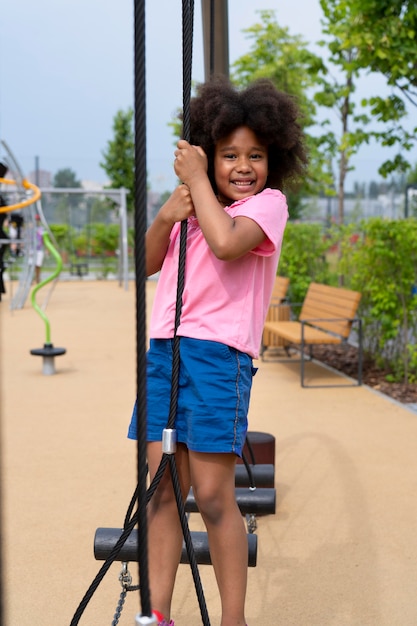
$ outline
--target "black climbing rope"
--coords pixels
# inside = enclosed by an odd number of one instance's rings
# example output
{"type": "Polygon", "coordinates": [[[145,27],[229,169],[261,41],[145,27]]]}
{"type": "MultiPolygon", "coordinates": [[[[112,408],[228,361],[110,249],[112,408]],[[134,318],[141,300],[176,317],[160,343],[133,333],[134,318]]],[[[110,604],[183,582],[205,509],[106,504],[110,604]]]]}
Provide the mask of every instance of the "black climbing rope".
{"type": "Polygon", "coordinates": [[[144,374],[146,370],[146,280],[145,235],[147,226],[146,213],[147,190],[146,186],[147,174],[146,151],[146,103],[145,0],[135,0],[134,5],[134,91],[135,113],[135,253],[136,299],[136,335],[137,357],[136,377],[137,401],[137,511],[140,522],[140,533],[138,533],[138,569],[140,573],[140,602],[143,615],[148,617],[152,615],[148,573],[148,532],[146,506],[147,467],[146,462],[146,378],[144,374]]]}
{"type": "MultiPolygon", "coordinates": [[[[168,454],[164,453],[161,462],[159,470],[150,487],[155,489],[165,470],[167,462],[169,462],[172,482],[185,544],[204,626],[210,626],[210,623],[192,540],[184,505],[174,454],[168,454]]],[[[180,339],[176,332],[180,323],[185,276],[186,245],[187,233],[187,223],[185,219],[181,224],[178,276],[175,321],[175,330],[173,342],[172,371],[170,405],[167,427],[168,431],[175,430],[178,394],[180,357],[180,339]]],[[[183,65],[183,138],[190,142],[190,106],[192,79],[192,56],[193,36],[194,4],[193,0],[182,0],[183,65]]]]}
{"type": "MultiPolygon", "coordinates": [[[[136,330],[137,352],[137,418],[138,424],[137,465],[138,483],[126,514],[122,533],[85,594],[74,615],[70,626],[77,626],[84,611],[106,573],[117,557],[134,528],[138,523],[138,557],[140,602],[143,616],[152,617],[148,574],[147,525],[146,507],[156,490],[169,463],[180,521],[204,626],[210,626],[208,614],[180,486],[174,455],[164,453],[159,467],[148,489],[146,489],[147,466],[146,461],[146,367],[146,266],[144,238],[146,230],[146,149],[146,106],[145,45],[145,0],[134,0],[135,38],[135,259],[136,281],[136,330]],[[137,511],[133,512],[136,503],[137,511]]],[[[167,429],[174,429],[176,416],[178,392],[180,340],[176,333],[180,322],[185,275],[187,224],[186,219],[181,223],[178,277],[170,407],[167,429]]],[[[194,7],[194,0],[183,0],[182,8],[183,56],[183,139],[190,140],[190,112],[194,7]]],[[[126,593],[122,592],[115,617],[118,621],[126,593]]]]}
{"type": "Polygon", "coordinates": [[[209,62],[209,73],[211,77],[214,74],[215,58],[215,0],[210,0],[210,31],[209,35],[210,39],[209,62]]]}

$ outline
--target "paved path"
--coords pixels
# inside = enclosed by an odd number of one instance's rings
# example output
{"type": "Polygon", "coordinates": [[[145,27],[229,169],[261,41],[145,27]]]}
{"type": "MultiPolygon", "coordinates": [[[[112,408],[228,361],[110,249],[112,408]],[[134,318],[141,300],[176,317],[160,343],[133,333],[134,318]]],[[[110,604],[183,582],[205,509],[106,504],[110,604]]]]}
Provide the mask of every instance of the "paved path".
{"type": "MultiPolygon", "coordinates": [[[[53,345],[67,348],[67,354],[56,359],[57,374],[44,377],[39,357],[30,356],[29,350],[44,345],[44,324],[28,304],[22,311],[9,311],[7,294],[0,307],[3,508],[4,528],[4,594],[7,605],[6,626],[69,626],[73,615],[101,564],[93,558],[93,544],[96,527],[121,527],[136,481],[136,448],[125,436],[136,385],[135,336],[135,296],[133,283],[127,292],[114,282],[79,282],[58,283],[47,307],[53,345]]],[[[300,389],[297,364],[259,363],[251,410],[251,429],[272,433],[276,438],[277,514],[258,518],[258,566],[250,569],[247,614],[249,626],[417,626],[416,582],[417,578],[417,415],[367,388],[300,389]]],[[[118,580],[120,564],[113,564],[79,622],[88,626],[111,625],[121,589],[118,580]]],[[[180,567],[174,605],[175,626],[197,626],[202,623],[188,565],[180,567]]],[[[219,625],[219,604],[211,567],[200,567],[212,626],[219,625]]],[[[119,626],[132,625],[139,609],[138,593],[130,593],[119,626]]],[[[311,363],[308,372],[327,381],[345,379],[311,363]]],[[[199,515],[191,515],[191,528],[201,528],[199,515]]],[[[155,284],[149,280],[147,301],[150,306],[155,284]]],[[[137,581],[136,563],[129,566],[137,581]]]]}

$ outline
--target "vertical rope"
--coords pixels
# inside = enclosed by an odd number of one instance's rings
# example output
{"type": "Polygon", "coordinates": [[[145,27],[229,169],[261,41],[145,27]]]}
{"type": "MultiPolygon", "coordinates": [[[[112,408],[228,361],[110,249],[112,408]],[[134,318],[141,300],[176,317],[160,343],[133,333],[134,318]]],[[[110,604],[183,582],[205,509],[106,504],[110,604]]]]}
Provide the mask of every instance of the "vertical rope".
{"type": "MultiPolygon", "coordinates": [[[[136,313],[137,371],[137,400],[138,444],[137,448],[138,484],[126,515],[122,534],[96,576],[74,614],[70,626],[77,626],[86,606],[137,523],[139,524],[138,541],[138,561],[142,615],[152,617],[148,567],[148,534],[146,506],[153,495],[169,463],[180,520],[204,626],[210,626],[204,595],[185,511],[174,455],[163,454],[160,465],[148,490],[146,490],[147,467],[146,460],[146,263],[145,252],[146,212],[146,107],[145,54],[145,0],[135,0],[135,6],[135,226],[136,313]],[[136,500],[138,510],[131,514],[136,500]]],[[[192,43],[194,4],[193,0],[183,0],[183,69],[184,73],[183,94],[184,127],[183,138],[190,140],[190,113],[192,58],[192,43]]],[[[180,321],[184,283],[187,224],[185,219],[181,224],[180,249],[175,326],[176,331],[180,321]]],[[[175,425],[179,376],[179,339],[175,333],[174,341],[173,370],[169,424],[175,425]]]]}
{"type": "Polygon", "coordinates": [[[147,192],[146,185],[147,176],[146,155],[146,109],[145,0],[134,0],[134,55],[135,75],[134,90],[135,112],[135,259],[136,281],[136,333],[137,355],[137,414],[138,428],[137,451],[137,469],[138,479],[137,496],[140,531],[138,535],[138,565],[140,580],[140,596],[142,615],[151,617],[151,608],[148,566],[148,533],[146,507],[146,480],[147,476],[146,453],[146,295],[146,266],[145,253],[146,209],[147,192]]]}
{"type": "MultiPolygon", "coordinates": [[[[187,233],[187,219],[181,222],[178,275],[175,326],[175,333],[173,343],[173,360],[169,417],[167,428],[175,428],[179,381],[180,351],[180,340],[177,334],[177,329],[180,323],[185,276],[186,245],[187,233]]],[[[183,0],[182,9],[183,31],[183,138],[190,142],[190,107],[192,80],[192,58],[193,36],[194,4],[193,0],[183,0]]],[[[169,460],[172,482],[177,504],[178,512],[188,556],[204,626],[210,626],[210,623],[192,540],[186,516],[176,464],[175,455],[170,455],[169,460]]]]}
{"type": "MultiPolygon", "coordinates": [[[[174,428],[177,408],[179,369],[179,339],[176,332],[180,322],[182,306],[182,297],[184,288],[185,272],[186,245],[187,231],[187,220],[183,220],[181,224],[178,275],[176,308],[175,321],[175,334],[173,344],[173,363],[169,417],[167,428],[174,428]]],[[[183,80],[183,138],[190,141],[190,106],[192,79],[192,56],[194,5],[193,0],[183,0],[182,7],[183,59],[182,57],[183,80]]]]}
{"type": "Polygon", "coordinates": [[[182,10],[183,28],[183,116],[183,139],[190,141],[190,107],[192,80],[192,61],[193,39],[194,0],[183,0],[182,10]]]}
{"type": "Polygon", "coordinates": [[[211,77],[214,74],[215,58],[215,0],[210,0],[210,43],[209,66],[209,73],[211,77]]]}

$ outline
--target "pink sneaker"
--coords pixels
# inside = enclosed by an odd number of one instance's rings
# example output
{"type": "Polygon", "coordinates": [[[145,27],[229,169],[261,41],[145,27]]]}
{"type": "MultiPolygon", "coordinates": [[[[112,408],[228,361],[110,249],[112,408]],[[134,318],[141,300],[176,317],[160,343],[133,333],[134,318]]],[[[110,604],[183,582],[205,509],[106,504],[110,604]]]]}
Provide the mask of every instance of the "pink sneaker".
{"type": "Polygon", "coordinates": [[[174,621],[170,620],[169,622],[166,621],[164,617],[159,611],[153,610],[153,615],[157,618],[158,622],[158,626],[174,626],[174,621]]]}

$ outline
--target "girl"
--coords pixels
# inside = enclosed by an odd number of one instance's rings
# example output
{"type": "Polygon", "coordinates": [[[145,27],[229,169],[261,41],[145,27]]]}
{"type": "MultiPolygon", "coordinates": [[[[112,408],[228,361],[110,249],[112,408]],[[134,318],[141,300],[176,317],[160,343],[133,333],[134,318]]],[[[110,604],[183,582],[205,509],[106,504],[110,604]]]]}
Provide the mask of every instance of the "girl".
{"type": "MultiPolygon", "coordinates": [[[[182,311],[177,334],[180,338],[180,370],[176,424],[177,442],[176,460],[184,499],[192,485],[196,502],[207,529],[211,557],[220,595],[222,611],[221,626],[246,626],[244,610],[247,582],[247,540],[243,519],[235,499],[235,464],[245,442],[250,394],[254,370],[251,359],[258,357],[261,335],[276,274],[283,235],[288,215],[285,197],[280,190],[283,184],[303,172],[306,160],[296,105],[291,97],[276,90],[270,81],[260,80],[239,93],[224,77],[216,77],[200,87],[190,106],[191,143],[180,139],[175,152],[174,170],[182,182],[162,207],[146,234],[146,263],[148,276],[160,271],[150,327],[150,346],[147,363],[147,452],[151,480],[160,464],[162,431],[168,424],[180,230],[180,222],[187,219],[187,249],[182,311]]],[[[168,469],[149,505],[149,579],[154,612],[160,626],[174,626],[170,616],[175,577],[181,553],[182,537],[170,475],[168,469]]],[[[129,429],[129,438],[137,438],[135,410],[129,429]]]]}

